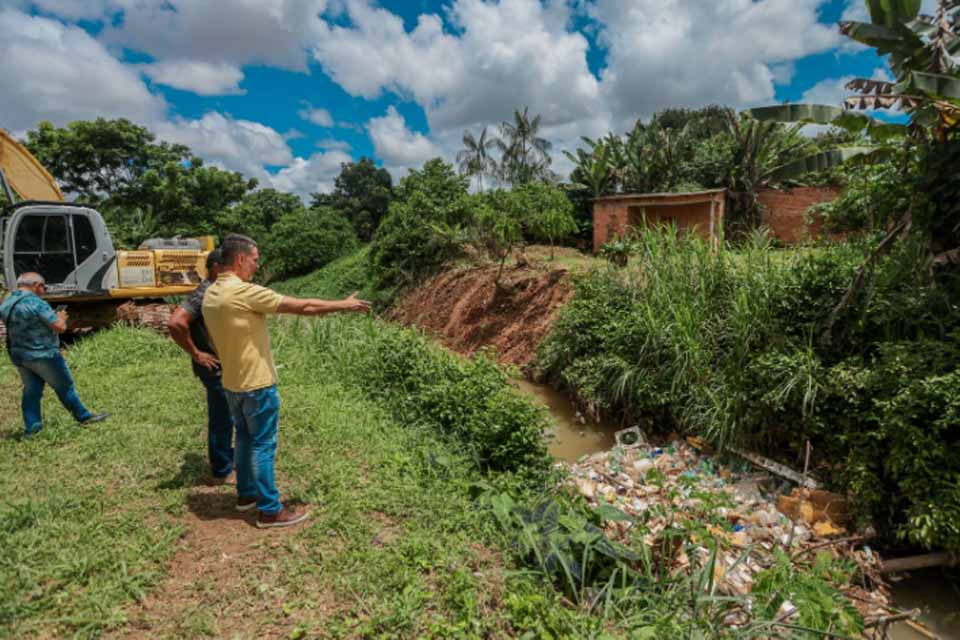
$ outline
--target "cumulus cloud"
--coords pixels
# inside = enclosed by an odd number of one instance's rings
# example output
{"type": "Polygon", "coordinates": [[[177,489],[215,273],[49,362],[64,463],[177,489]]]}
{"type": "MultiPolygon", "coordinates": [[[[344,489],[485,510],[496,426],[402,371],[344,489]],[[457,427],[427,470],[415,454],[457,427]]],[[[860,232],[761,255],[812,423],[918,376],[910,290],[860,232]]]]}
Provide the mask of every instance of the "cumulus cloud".
{"type": "Polygon", "coordinates": [[[351,95],[373,99],[387,91],[416,101],[425,111],[433,132],[507,118],[515,108],[529,105],[549,123],[564,123],[588,116],[600,108],[597,79],[590,73],[585,59],[589,44],[582,34],[566,29],[570,13],[563,2],[542,3],[538,0],[502,0],[498,4],[475,0],[456,0],[449,9],[448,18],[458,35],[446,31],[441,16],[422,13],[412,31],[406,32],[402,18],[384,9],[373,7],[365,0],[346,0],[347,25],[325,23],[312,53],[325,71],[351,95]]]}
{"type": "Polygon", "coordinates": [[[122,0],[122,19],[116,26],[107,25],[102,36],[105,41],[145,52],[160,60],[184,59],[232,63],[238,65],[259,64],[306,72],[306,45],[317,37],[316,29],[327,6],[326,0],[122,0]]]}
{"type": "Polygon", "coordinates": [[[320,127],[333,127],[334,121],[331,115],[326,109],[315,107],[308,104],[298,112],[299,117],[320,127]]]}
{"type": "Polygon", "coordinates": [[[52,19],[28,15],[12,9],[0,10],[0,33],[5,34],[0,41],[0,76],[3,80],[2,98],[0,102],[0,124],[14,131],[31,129],[41,120],[49,120],[59,126],[73,120],[101,117],[125,117],[141,123],[153,121],[165,112],[166,106],[162,98],[152,95],[135,69],[116,60],[103,45],[81,28],[67,25],[52,19]]]}
{"type": "Polygon", "coordinates": [[[588,13],[599,25],[598,40],[607,50],[607,65],[601,73],[603,93],[616,118],[623,123],[639,116],[645,117],[667,106],[700,106],[714,102],[742,108],[772,101],[775,95],[775,84],[783,75],[782,65],[802,57],[835,48],[841,40],[834,26],[818,22],[819,0],[683,0],[667,3],[656,0],[636,0],[627,4],[616,0],[597,0],[587,6],[588,13]]]}
{"type": "Polygon", "coordinates": [[[142,66],[142,71],[156,83],[206,96],[245,93],[238,85],[244,78],[243,72],[235,66],[228,63],[215,63],[185,60],[165,60],[159,62],[142,66]]]}
{"type": "Polygon", "coordinates": [[[343,151],[345,152],[349,151],[353,148],[350,143],[346,141],[330,138],[327,138],[316,141],[315,146],[322,149],[343,151]]]}
{"type": "Polygon", "coordinates": [[[419,166],[429,159],[443,155],[442,151],[424,135],[409,129],[403,116],[391,105],[384,116],[370,119],[368,123],[368,131],[378,157],[382,159],[386,168],[397,178],[401,177],[407,168],[419,166]]]}
{"type": "Polygon", "coordinates": [[[335,178],[339,175],[342,163],[348,163],[352,161],[351,156],[339,150],[331,150],[324,153],[317,153],[306,159],[297,157],[288,165],[272,176],[267,179],[267,183],[278,190],[295,193],[305,199],[311,194],[317,192],[326,193],[332,191],[335,178]]]}
{"type": "Polygon", "coordinates": [[[265,166],[285,166],[293,162],[294,158],[284,136],[269,126],[248,120],[236,119],[218,112],[209,112],[199,119],[190,120],[178,118],[158,123],[153,127],[159,138],[189,146],[194,153],[214,165],[263,180],[270,179],[265,166]]]}

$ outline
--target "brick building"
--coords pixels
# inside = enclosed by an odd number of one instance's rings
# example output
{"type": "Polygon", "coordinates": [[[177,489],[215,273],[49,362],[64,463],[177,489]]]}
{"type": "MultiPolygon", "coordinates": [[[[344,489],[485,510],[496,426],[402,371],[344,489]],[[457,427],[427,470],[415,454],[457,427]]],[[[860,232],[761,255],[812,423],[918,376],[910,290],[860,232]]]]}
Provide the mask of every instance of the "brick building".
{"type": "MultiPolygon", "coordinates": [[[[593,248],[596,254],[604,243],[624,233],[627,228],[657,223],[674,224],[679,230],[691,230],[716,243],[722,231],[727,207],[727,196],[725,188],[687,193],[624,194],[594,198],[593,220],[594,226],[593,248]]],[[[812,205],[836,198],[840,190],[833,188],[799,187],[789,191],[763,190],[758,195],[763,211],[763,224],[770,229],[772,235],[788,245],[819,234],[819,223],[807,224],[804,213],[812,205]]]]}

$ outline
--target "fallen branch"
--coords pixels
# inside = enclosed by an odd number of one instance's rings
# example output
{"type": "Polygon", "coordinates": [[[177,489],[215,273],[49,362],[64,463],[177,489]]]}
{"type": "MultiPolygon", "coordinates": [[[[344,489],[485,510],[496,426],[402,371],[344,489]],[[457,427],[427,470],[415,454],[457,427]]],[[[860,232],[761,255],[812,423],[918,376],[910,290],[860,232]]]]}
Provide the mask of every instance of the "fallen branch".
{"type": "Polygon", "coordinates": [[[834,539],[819,543],[801,550],[795,553],[791,557],[791,561],[797,560],[800,557],[811,551],[835,545],[847,543],[858,543],[866,540],[870,537],[861,535],[847,537],[834,539]]]}
{"type": "Polygon", "coordinates": [[[832,342],[832,330],[841,313],[846,310],[858,293],[864,288],[868,274],[872,272],[872,267],[880,257],[889,253],[898,237],[909,228],[912,222],[912,210],[913,202],[905,214],[884,238],[874,251],[873,250],[858,269],[854,278],[841,299],[828,316],[820,341],[827,346],[832,342]]]}
{"type": "Polygon", "coordinates": [[[920,609],[914,609],[899,614],[887,616],[881,616],[872,620],[865,622],[864,627],[866,629],[915,618],[920,615],[921,611],[920,609]]]}
{"type": "Polygon", "coordinates": [[[904,623],[912,629],[912,630],[930,640],[941,640],[940,636],[936,635],[920,623],[914,620],[905,620],[904,623]]]}

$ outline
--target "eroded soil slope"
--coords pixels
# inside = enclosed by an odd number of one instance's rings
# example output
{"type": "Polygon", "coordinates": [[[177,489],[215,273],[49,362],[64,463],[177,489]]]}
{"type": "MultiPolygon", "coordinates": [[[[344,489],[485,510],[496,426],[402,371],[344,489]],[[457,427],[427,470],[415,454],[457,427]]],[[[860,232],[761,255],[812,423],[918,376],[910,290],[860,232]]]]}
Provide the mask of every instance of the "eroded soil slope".
{"type": "Polygon", "coordinates": [[[497,350],[500,362],[524,366],[532,360],[539,344],[555,320],[560,309],[573,294],[567,269],[538,266],[511,267],[505,270],[499,289],[495,284],[497,266],[480,266],[444,272],[408,294],[390,312],[390,319],[409,325],[415,325],[435,334],[446,347],[469,356],[482,347],[491,346],[497,350]]]}

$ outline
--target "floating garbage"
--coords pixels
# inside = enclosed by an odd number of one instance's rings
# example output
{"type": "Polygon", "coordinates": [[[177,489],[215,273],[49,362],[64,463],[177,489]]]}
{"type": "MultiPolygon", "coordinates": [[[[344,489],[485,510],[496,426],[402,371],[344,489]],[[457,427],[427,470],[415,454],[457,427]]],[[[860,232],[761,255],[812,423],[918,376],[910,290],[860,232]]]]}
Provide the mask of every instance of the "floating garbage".
{"type": "Polygon", "coordinates": [[[870,588],[847,586],[844,591],[866,620],[890,614],[888,593],[879,572],[880,560],[868,547],[857,548],[865,537],[850,536],[848,504],[844,496],[812,488],[810,482],[786,495],[776,495],[783,482],[781,473],[758,472],[743,464],[740,471],[719,463],[701,441],[690,443],[679,440],[662,447],[650,446],[637,426],[615,433],[619,446],[569,464],[568,484],[593,505],[611,505],[629,516],[630,520],[605,522],[605,532],[609,538],[628,546],[640,540],[652,550],[661,550],[669,537],[674,571],[686,570],[694,560],[704,562],[712,555],[703,534],[704,529],[717,543],[715,571],[719,592],[729,595],[749,595],[757,574],[775,564],[778,550],[797,562],[813,561],[816,553],[827,553],[856,561],[870,588]],[[683,549],[674,535],[681,530],[690,544],[683,549]]]}

